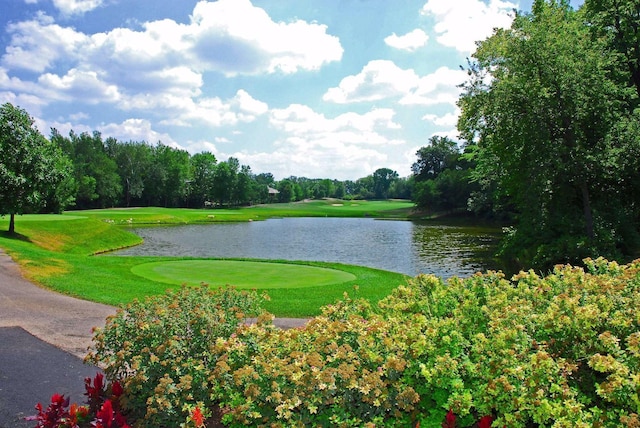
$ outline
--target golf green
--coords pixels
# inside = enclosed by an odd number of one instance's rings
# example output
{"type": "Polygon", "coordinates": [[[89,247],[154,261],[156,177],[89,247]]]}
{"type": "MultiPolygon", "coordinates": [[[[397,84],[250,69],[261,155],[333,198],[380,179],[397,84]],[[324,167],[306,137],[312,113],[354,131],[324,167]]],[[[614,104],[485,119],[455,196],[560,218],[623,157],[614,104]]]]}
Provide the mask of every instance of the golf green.
{"type": "Polygon", "coordinates": [[[338,284],[357,279],[355,275],[340,270],[297,264],[263,262],[257,261],[217,260],[180,260],[174,261],[153,262],[137,265],[131,268],[132,273],[154,281],[178,285],[184,284],[191,285],[197,285],[204,283],[214,286],[223,286],[230,285],[238,288],[259,289],[297,288],[323,286],[333,284],[338,284]]]}

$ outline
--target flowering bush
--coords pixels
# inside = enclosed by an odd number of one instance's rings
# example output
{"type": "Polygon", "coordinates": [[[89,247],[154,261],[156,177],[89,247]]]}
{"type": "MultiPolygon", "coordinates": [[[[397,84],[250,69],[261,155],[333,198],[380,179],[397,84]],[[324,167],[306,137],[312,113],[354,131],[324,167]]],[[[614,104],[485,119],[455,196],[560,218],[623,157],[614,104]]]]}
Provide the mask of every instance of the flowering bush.
{"type": "Polygon", "coordinates": [[[187,290],[127,307],[108,321],[105,330],[95,333],[96,349],[88,359],[105,364],[108,376],[124,381],[125,408],[138,418],[140,426],[202,426],[209,415],[221,413],[223,423],[232,426],[312,426],[511,427],[640,427],[640,260],[625,266],[601,259],[585,261],[585,268],[558,266],[546,277],[525,271],[509,279],[496,271],[446,281],[424,274],[413,279],[374,306],[363,300],[344,299],[322,309],[322,314],[300,329],[280,330],[271,325],[272,315],[262,313],[256,325],[246,326],[240,320],[251,313],[258,313],[259,297],[231,291],[187,290]]]}
{"type": "Polygon", "coordinates": [[[601,427],[638,426],[640,379],[640,314],[640,261],[623,267],[601,259],[586,261],[586,269],[558,265],[545,279],[532,272],[523,272],[509,280],[495,272],[445,282],[433,276],[420,276],[400,287],[373,309],[366,302],[346,300],[324,309],[323,314],[300,330],[280,331],[267,324],[242,328],[234,337],[216,342],[216,352],[222,356],[216,364],[213,394],[226,411],[225,421],[230,425],[281,426],[444,426],[508,426],[601,427]]]}
{"type": "Polygon", "coordinates": [[[40,403],[36,404],[37,415],[25,419],[38,421],[35,428],[81,428],[85,427],[106,428],[129,428],[126,419],[120,412],[119,403],[123,391],[117,380],[111,384],[104,384],[102,374],[98,373],[93,380],[86,378],[85,383],[87,406],[79,406],[75,403],[70,405],[70,399],[58,394],[54,394],[48,407],[44,410],[40,403]]]}
{"type": "Polygon", "coordinates": [[[144,301],[135,301],[107,319],[105,327],[94,332],[94,350],[86,357],[87,361],[103,366],[108,379],[120,379],[125,391],[122,404],[128,413],[142,427],[179,426],[190,416],[184,405],[191,403],[200,403],[200,407],[212,408],[214,404],[209,396],[212,389],[211,367],[216,363],[218,356],[210,351],[210,347],[220,337],[229,337],[247,317],[258,315],[262,299],[255,293],[243,292],[230,288],[214,290],[204,287],[183,287],[178,291],[148,298],[144,301]]]}
{"type": "Polygon", "coordinates": [[[310,321],[304,329],[280,330],[269,324],[260,324],[243,328],[231,338],[217,341],[216,347],[222,356],[218,361],[213,374],[217,380],[213,394],[227,412],[224,421],[233,426],[361,426],[365,423],[387,425],[392,418],[397,425],[407,426],[419,397],[410,385],[401,382],[401,376],[407,365],[401,343],[392,341],[393,335],[384,319],[372,315],[368,302],[354,301],[347,298],[343,302],[324,308],[322,315],[310,321]]]}
{"type": "Polygon", "coordinates": [[[418,405],[421,415],[427,415],[434,409],[451,409],[459,417],[458,426],[469,426],[481,415],[496,415],[494,426],[523,427],[532,425],[561,427],[620,426],[638,426],[640,375],[639,355],[640,319],[637,309],[640,303],[640,260],[624,267],[600,259],[585,261],[586,269],[558,265],[551,274],[543,278],[532,272],[523,272],[509,280],[499,273],[479,274],[463,280],[454,278],[445,283],[434,277],[420,276],[406,287],[400,287],[380,305],[391,323],[401,323],[407,326],[403,340],[409,347],[411,364],[403,374],[407,383],[414,386],[421,398],[418,405]]]}

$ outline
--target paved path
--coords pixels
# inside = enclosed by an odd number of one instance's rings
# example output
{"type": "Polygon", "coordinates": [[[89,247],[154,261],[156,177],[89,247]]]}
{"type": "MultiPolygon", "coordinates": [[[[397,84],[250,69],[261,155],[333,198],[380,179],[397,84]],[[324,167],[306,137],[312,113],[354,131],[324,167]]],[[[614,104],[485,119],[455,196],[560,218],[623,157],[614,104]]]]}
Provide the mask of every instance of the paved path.
{"type": "Polygon", "coordinates": [[[36,423],[23,421],[24,416],[35,414],[34,405],[40,402],[46,407],[53,393],[61,393],[80,403],[84,401],[84,377],[92,377],[99,370],[95,367],[83,364],[82,360],[91,342],[93,326],[103,326],[107,316],[115,313],[116,309],[110,306],[84,301],[43,289],[24,279],[17,264],[0,249],[0,428],[33,427],[36,423]]]}
{"type": "Polygon", "coordinates": [[[92,337],[92,328],[96,326],[104,326],[106,317],[117,312],[114,307],[69,297],[37,286],[23,278],[17,265],[7,254],[0,250],[0,327],[21,327],[36,337],[46,342],[54,345],[81,358],[85,356],[92,337]]]}
{"type": "MultiPolygon", "coordinates": [[[[52,394],[61,393],[71,397],[72,402],[83,403],[84,379],[95,374],[100,369],[81,363],[92,340],[92,329],[97,326],[103,327],[108,316],[117,312],[114,307],[69,297],[40,287],[22,277],[19,266],[0,248],[0,428],[34,427],[36,423],[23,421],[23,417],[35,413],[34,407],[39,401],[46,407],[52,394]]],[[[307,320],[281,318],[274,320],[274,324],[283,328],[297,327],[305,324],[307,320]]]]}

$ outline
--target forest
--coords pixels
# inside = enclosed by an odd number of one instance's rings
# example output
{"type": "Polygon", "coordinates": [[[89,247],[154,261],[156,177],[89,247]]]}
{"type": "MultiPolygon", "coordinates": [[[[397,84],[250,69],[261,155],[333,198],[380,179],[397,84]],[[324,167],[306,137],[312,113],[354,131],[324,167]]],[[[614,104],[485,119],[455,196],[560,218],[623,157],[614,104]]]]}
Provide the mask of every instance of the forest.
{"type": "Polygon", "coordinates": [[[506,226],[499,255],[525,267],[547,269],[558,263],[580,263],[584,258],[601,256],[618,260],[630,260],[640,256],[640,5],[637,1],[589,0],[576,11],[565,1],[534,1],[531,12],[516,13],[511,28],[497,29],[491,37],[477,43],[477,49],[465,66],[469,76],[458,101],[460,116],[458,122],[459,142],[443,136],[433,136],[417,151],[410,177],[401,177],[390,168],[380,168],[365,178],[343,181],[326,178],[290,177],[277,181],[271,173],[254,173],[249,165],[241,165],[238,159],[219,160],[212,152],[192,153],[166,145],[135,141],[122,142],[110,137],[104,139],[99,132],[63,135],[53,128],[49,140],[38,134],[28,113],[7,103],[0,109],[1,213],[58,212],[68,208],[80,209],[135,206],[196,207],[241,206],[271,202],[289,202],[315,198],[368,199],[402,198],[414,200],[419,216],[465,215],[472,221],[488,219],[506,226]],[[47,161],[35,162],[34,152],[47,161]],[[40,181],[42,186],[25,186],[40,181]]]}

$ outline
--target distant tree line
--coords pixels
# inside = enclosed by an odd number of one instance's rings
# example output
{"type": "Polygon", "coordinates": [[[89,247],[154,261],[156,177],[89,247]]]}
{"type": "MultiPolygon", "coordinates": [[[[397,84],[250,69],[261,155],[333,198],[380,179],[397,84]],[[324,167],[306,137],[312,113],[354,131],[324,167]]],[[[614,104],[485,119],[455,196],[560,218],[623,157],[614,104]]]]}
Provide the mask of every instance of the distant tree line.
{"type": "Polygon", "coordinates": [[[139,206],[184,207],[199,208],[207,206],[240,206],[272,202],[288,202],[321,198],[364,199],[411,198],[410,179],[398,177],[397,172],[384,168],[376,170],[372,175],[353,181],[292,177],[277,181],[271,173],[253,173],[249,165],[241,165],[238,159],[233,157],[221,162],[210,151],[191,155],[187,151],[159,143],[152,145],[145,142],[132,141],[122,142],[110,137],[105,140],[99,132],[77,134],[72,131],[65,137],[53,128],[50,139],[51,143],[62,151],[70,159],[72,179],[65,185],[64,196],[51,194],[42,209],[48,211],[60,211],[68,206],[80,209],[139,206]],[[269,188],[276,189],[280,193],[269,193],[269,188]]]}

